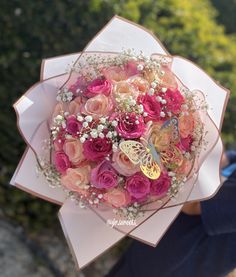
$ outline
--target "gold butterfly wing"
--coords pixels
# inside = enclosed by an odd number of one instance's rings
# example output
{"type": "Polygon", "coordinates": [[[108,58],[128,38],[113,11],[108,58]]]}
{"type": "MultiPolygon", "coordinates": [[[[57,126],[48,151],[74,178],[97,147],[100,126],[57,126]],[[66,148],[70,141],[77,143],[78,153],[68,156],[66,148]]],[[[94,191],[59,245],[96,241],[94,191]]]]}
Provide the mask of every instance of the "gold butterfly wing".
{"type": "Polygon", "coordinates": [[[152,154],[150,153],[149,149],[145,147],[142,143],[130,140],[120,142],[119,146],[122,152],[128,156],[132,163],[141,165],[140,166],[140,168],[145,175],[146,176],[151,179],[157,179],[160,175],[161,171],[159,166],[157,162],[153,160],[152,154]]]}
{"type": "Polygon", "coordinates": [[[159,178],[161,171],[160,167],[157,162],[153,160],[152,154],[147,152],[141,159],[140,168],[145,175],[146,176],[149,178],[154,180],[159,178]]]}
{"type": "Polygon", "coordinates": [[[120,143],[119,146],[120,150],[131,160],[131,162],[135,164],[139,164],[140,163],[142,158],[145,154],[146,153],[146,149],[145,149],[144,145],[139,142],[131,140],[127,140],[120,143]]]}

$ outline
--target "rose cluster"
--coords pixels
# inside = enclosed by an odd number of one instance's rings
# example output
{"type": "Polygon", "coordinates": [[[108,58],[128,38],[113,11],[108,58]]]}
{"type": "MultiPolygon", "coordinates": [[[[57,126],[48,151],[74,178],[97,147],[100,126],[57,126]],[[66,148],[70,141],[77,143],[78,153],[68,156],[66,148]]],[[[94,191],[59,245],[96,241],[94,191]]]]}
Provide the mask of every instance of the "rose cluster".
{"type": "Polygon", "coordinates": [[[96,74],[81,73],[77,70],[76,80],[68,81],[66,85],[59,90],[57,98],[58,102],[54,109],[51,122],[52,141],[53,149],[52,160],[56,170],[60,173],[62,186],[69,191],[74,193],[90,204],[95,205],[102,203],[116,208],[145,205],[150,200],[154,201],[172,195],[190,172],[194,162],[199,141],[196,130],[200,128],[200,120],[193,99],[183,92],[181,85],[172,72],[169,64],[162,63],[163,57],[152,58],[147,59],[141,56],[121,56],[113,57],[113,62],[93,63],[93,67],[96,67],[96,74]],[[160,158],[159,163],[161,170],[160,176],[154,180],[147,177],[141,169],[142,158],[145,153],[140,153],[140,163],[134,163],[119,147],[121,142],[131,140],[143,144],[144,149],[148,152],[146,141],[154,146],[156,153],[160,158]],[[172,124],[173,117],[177,123],[172,124]]]}

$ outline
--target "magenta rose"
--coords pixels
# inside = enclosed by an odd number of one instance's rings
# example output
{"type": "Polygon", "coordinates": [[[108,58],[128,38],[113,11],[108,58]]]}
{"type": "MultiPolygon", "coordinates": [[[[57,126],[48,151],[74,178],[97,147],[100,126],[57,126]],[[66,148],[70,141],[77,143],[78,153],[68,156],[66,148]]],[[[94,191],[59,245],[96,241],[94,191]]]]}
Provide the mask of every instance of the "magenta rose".
{"type": "Polygon", "coordinates": [[[87,79],[86,81],[85,77],[82,76],[78,78],[74,84],[73,84],[69,87],[69,91],[73,92],[74,95],[77,95],[80,91],[83,92],[84,92],[87,86],[87,79]]]}
{"type": "Polygon", "coordinates": [[[118,184],[118,174],[108,161],[105,160],[99,164],[94,168],[92,169],[91,174],[90,181],[93,186],[100,189],[105,188],[105,189],[109,189],[117,186],[118,184]]]}
{"type": "Polygon", "coordinates": [[[125,186],[126,186],[126,190],[128,191],[131,196],[137,200],[144,200],[145,197],[149,194],[150,190],[150,180],[141,173],[139,172],[137,173],[136,173],[132,176],[127,178],[125,186]]]}
{"type": "Polygon", "coordinates": [[[140,138],[143,134],[145,131],[145,124],[143,120],[142,116],[139,116],[134,113],[123,113],[118,116],[118,121],[119,119],[116,129],[120,136],[127,139],[131,139],[140,138]]]}
{"type": "Polygon", "coordinates": [[[157,100],[155,95],[151,96],[146,93],[146,94],[139,97],[138,98],[138,102],[143,105],[144,110],[147,114],[146,120],[159,121],[160,119],[161,107],[159,102],[157,100]]]}
{"type": "Polygon", "coordinates": [[[70,169],[71,164],[68,157],[65,153],[61,152],[55,152],[54,157],[54,164],[58,172],[61,172],[59,173],[64,174],[69,167],[70,169]]]}
{"type": "Polygon", "coordinates": [[[109,96],[110,93],[112,88],[112,84],[109,80],[103,79],[95,79],[88,85],[86,90],[84,94],[84,96],[88,97],[90,98],[95,96],[99,94],[104,94],[105,96],[109,96]]]}
{"type": "Polygon", "coordinates": [[[173,113],[179,113],[181,109],[181,106],[184,102],[184,98],[181,93],[180,93],[178,89],[173,90],[169,89],[167,89],[167,90],[163,96],[167,103],[166,104],[167,110],[173,113]]]}
{"type": "Polygon", "coordinates": [[[92,161],[97,161],[103,159],[107,156],[112,152],[112,144],[110,140],[106,138],[93,138],[95,139],[90,139],[86,140],[83,144],[83,153],[86,159],[92,161]]]}
{"type": "Polygon", "coordinates": [[[66,128],[67,132],[71,134],[72,135],[76,135],[79,130],[80,130],[82,126],[81,122],[78,121],[75,115],[71,115],[67,117],[66,122],[66,128]]]}
{"type": "Polygon", "coordinates": [[[151,185],[150,190],[151,194],[157,196],[161,198],[161,197],[165,196],[171,184],[171,180],[167,173],[164,173],[162,172],[159,178],[155,180],[151,180],[151,185]]]}
{"type": "Polygon", "coordinates": [[[192,136],[190,135],[189,135],[185,138],[181,138],[180,142],[177,145],[177,147],[181,150],[185,151],[189,151],[191,147],[193,140],[192,136]]]}

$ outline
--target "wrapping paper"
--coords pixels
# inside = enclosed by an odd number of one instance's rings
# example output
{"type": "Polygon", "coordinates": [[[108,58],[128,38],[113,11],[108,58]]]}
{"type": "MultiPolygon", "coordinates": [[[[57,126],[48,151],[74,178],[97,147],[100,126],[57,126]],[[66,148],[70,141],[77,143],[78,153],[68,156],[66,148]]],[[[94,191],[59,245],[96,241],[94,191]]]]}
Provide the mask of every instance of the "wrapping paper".
{"type": "MultiPolygon", "coordinates": [[[[108,226],[92,209],[82,209],[74,202],[67,198],[63,190],[50,188],[42,176],[38,175],[35,169],[37,164],[35,153],[40,153],[42,140],[48,137],[48,127],[45,122],[49,117],[56,102],[55,96],[58,89],[65,83],[69,75],[67,68],[79,58],[81,53],[76,53],[48,59],[43,61],[41,69],[40,81],[29,89],[14,105],[17,116],[17,123],[19,130],[27,145],[25,152],[11,180],[11,184],[19,188],[44,199],[61,205],[58,216],[77,265],[79,269],[84,267],[127,235],[155,247],[181,210],[183,203],[198,200],[204,200],[213,196],[221,186],[219,171],[219,165],[223,149],[220,137],[214,145],[212,150],[207,156],[195,178],[194,187],[186,184],[175,200],[171,200],[160,210],[151,214],[144,222],[132,229],[126,234],[108,226]]],[[[145,55],[159,54],[170,55],[157,38],[149,31],[140,26],[119,17],[115,16],[92,40],[85,48],[83,52],[89,51],[120,52],[124,49],[133,49],[138,52],[142,50],[145,55]]],[[[203,92],[209,107],[209,116],[220,133],[227,101],[229,96],[229,91],[222,87],[194,63],[179,56],[173,56],[172,70],[179,79],[183,83],[191,90],[199,90],[203,92]]]]}

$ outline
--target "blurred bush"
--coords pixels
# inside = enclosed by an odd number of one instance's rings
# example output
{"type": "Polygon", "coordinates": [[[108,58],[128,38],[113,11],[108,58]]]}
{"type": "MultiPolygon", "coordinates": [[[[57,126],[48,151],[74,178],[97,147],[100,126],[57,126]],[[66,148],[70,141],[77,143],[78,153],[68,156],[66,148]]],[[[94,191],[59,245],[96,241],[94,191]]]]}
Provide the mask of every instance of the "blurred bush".
{"type": "Polygon", "coordinates": [[[236,16],[235,18],[236,10],[236,1],[234,0],[224,0],[226,1],[218,0],[212,0],[212,3],[219,12],[217,18],[218,21],[224,25],[227,33],[235,33],[236,31],[236,16]]]}
{"type": "Polygon", "coordinates": [[[227,111],[223,129],[225,141],[229,144],[236,140],[236,116],[235,118],[236,102],[236,46],[235,39],[226,35],[223,27],[217,24],[216,19],[217,14],[209,0],[157,0],[90,0],[86,1],[68,0],[52,0],[30,1],[11,0],[13,1],[2,1],[0,5],[0,68],[1,72],[0,93],[0,184],[0,204],[3,212],[8,216],[33,229],[38,229],[51,226],[56,222],[55,211],[59,208],[40,200],[7,185],[9,180],[23,152],[25,146],[15,126],[16,119],[11,104],[28,88],[39,79],[41,59],[53,56],[80,51],[86,44],[115,13],[142,24],[151,30],[157,35],[172,54],[177,54],[189,58],[197,63],[224,85],[233,91],[227,111]]]}

